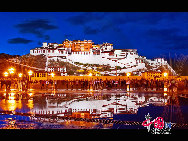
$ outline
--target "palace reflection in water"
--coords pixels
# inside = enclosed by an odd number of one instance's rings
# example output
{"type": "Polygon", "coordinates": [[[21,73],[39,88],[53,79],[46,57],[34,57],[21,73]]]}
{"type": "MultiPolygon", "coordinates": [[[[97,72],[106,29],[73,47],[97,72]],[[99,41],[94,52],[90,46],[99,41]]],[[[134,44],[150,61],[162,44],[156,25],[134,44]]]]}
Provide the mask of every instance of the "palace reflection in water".
{"type": "MultiPolygon", "coordinates": [[[[172,120],[172,117],[170,117],[172,111],[169,107],[169,105],[175,105],[175,103],[172,104],[172,99],[176,99],[178,96],[171,96],[166,93],[162,94],[138,93],[132,93],[119,91],[108,93],[110,92],[91,92],[93,91],[75,93],[71,92],[58,93],[54,92],[47,94],[22,93],[5,92],[0,94],[0,111],[13,111],[23,113],[37,114],[44,115],[54,115],[62,117],[70,117],[88,119],[115,119],[139,121],[143,121],[147,112],[154,112],[153,116],[165,116],[167,120],[172,120]],[[155,111],[152,109],[143,109],[144,107],[148,107],[152,108],[151,105],[154,106],[155,111]],[[162,110],[156,108],[161,108],[162,106],[162,110]],[[139,110],[145,112],[138,112],[139,110]]],[[[100,124],[95,122],[91,122],[68,120],[59,121],[58,125],[64,125],[58,128],[78,128],[82,127],[95,128],[100,128],[100,124]]],[[[185,116],[187,116],[187,113],[183,114],[181,110],[180,105],[176,105],[176,111],[179,111],[178,115],[185,120],[185,116]],[[177,109],[178,106],[180,110],[177,109]]],[[[101,129],[102,128],[113,128],[113,123],[102,125],[101,129]]],[[[5,115],[0,115],[2,120],[7,120],[5,115]]],[[[31,120],[30,117],[26,120],[31,120]]]]}

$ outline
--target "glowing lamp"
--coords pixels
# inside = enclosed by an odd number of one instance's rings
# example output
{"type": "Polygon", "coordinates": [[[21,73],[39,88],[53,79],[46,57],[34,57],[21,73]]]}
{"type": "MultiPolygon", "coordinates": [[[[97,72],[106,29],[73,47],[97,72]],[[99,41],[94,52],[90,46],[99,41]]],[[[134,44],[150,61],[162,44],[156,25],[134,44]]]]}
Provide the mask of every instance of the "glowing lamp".
{"type": "Polygon", "coordinates": [[[131,74],[132,73],[129,73],[125,74],[129,77],[131,74]]]}
{"type": "Polygon", "coordinates": [[[14,70],[14,68],[10,68],[9,71],[10,74],[14,73],[15,68],[14,70]]]}
{"type": "Polygon", "coordinates": [[[8,76],[8,72],[5,72],[4,75],[6,78],[8,76]]]}
{"type": "Polygon", "coordinates": [[[168,89],[166,88],[164,88],[165,93],[168,89]]]}
{"type": "Polygon", "coordinates": [[[22,73],[20,73],[17,75],[21,78],[22,77],[22,73]]]}
{"type": "Polygon", "coordinates": [[[167,96],[167,93],[164,93],[164,96],[167,96]]]}
{"type": "Polygon", "coordinates": [[[92,73],[89,73],[89,76],[92,76],[92,73]]]}
{"type": "Polygon", "coordinates": [[[165,72],[163,75],[165,76],[163,77],[167,77],[168,73],[165,72]]]}
{"type": "Polygon", "coordinates": [[[51,73],[52,78],[56,75],[53,73],[51,73]]]}
{"type": "Polygon", "coordinates": [[[33,73],[31,70],[27,72],[29,73],[28,74],[31,76],[33,73]]]}

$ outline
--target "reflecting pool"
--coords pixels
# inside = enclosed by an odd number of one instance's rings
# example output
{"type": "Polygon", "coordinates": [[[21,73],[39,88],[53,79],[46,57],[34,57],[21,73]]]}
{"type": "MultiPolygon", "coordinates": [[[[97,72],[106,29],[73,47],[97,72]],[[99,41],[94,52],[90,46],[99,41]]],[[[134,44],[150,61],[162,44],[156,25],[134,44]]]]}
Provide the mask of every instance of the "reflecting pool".
{"type": "MultiPolygon", "coordinates": [[[[184,125],[188,123],[188,95],[184,94],[180,94],[154,93],[138,93],[119,91],[98,91],[68,92],[64,92],[58,93],[54,91],[50,93],[34,93],[30,92],[24,93],[16,93],[10,92],[0,93],[0,129],[147,129],[141,125],[148,113],[154,121],[157,117],[162,117],[165,121],[177,124],[184,125]]],[[[180,128],[187,129],[187,126],[175,126],[171,128],[180,128]]]]}

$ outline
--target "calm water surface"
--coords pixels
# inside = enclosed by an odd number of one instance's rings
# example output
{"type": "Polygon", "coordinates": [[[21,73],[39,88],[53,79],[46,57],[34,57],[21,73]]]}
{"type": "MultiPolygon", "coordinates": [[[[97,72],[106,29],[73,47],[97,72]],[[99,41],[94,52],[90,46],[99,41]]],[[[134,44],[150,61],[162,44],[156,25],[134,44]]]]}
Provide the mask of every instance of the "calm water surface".
{"type": "Polygon", "coordinates": [[[187,95],[175,95],[147,93],[129,93],[120,91],[112,92],[108,91],[104,92],[94,92],[88,91],[76,93],[76,92],[65,92],[59,93],[55,93],[57,92],[39,94],[30,92],[24,93],[16,93],[10,92],[0,93],[0,128],[3,129],[83,129],[147,129],[141,125],[133,125],[135,124],[127,125],[123,124],[109,123],[93,121],[85,121],[85,119],[104,119],[124,121],[129,121],[133,123],[137,123],[145,121],[145,115],[150,114],[152,120],[158,117],[162,117],[166,122],[177,123],[182,123],[180,124],[188,123],[188,101],[187,95]],[[74,118],[74,119],[53,119],[41,117],[36,117],[37,114],[42,115],[47,115],[63,117],[74,118]],[[29,116],[23,115],[18,115],[21,113],[29,113],[29,116]],[[6,111],[12,111],[12,113],[2,113],[6,111]],[[82,119],[84,120],[75,120],[76,118],[82,119]]]}

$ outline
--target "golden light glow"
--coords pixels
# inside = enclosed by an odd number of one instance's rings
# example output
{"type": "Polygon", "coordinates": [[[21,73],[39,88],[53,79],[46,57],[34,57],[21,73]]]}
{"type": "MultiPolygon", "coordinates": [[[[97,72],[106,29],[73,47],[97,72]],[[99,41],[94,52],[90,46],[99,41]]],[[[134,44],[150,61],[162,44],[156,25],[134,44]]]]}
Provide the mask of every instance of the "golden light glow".
{"type": "Polygon", "coordinates": [[[51,74],[52,79],[55,75],[54,73],[51,73],[51,74]]]}
{"type": "Polygon", "coordinates": [[[31,75],[34,73],[30,70],[29,72],[28,70],[28,74],[31,75]]]}
{"type": "Polygon", "coordinates": [[[165,72],[164,74],[163,72],[164,77],[167,77],[168,75],[169,74],[165,72]]]}
{"type": "Polygon", "coordinates": [[[34,103],[33,105],[33,100],[28,100],[28,101],[27,105],[29,109],[33,109],[34,103]]]}
{"type": "Polygon", "coordinates": [[[127,91],[130,91],[130,87],[131,86],[127,85],[127,91]]]}
{"type": "Polygon", "coordinates": [[[89,73],[89,76],[92,76],[92,73],[89,73]]]}
{"type": "Polygon", "coordinates": [[[91,87],[90,92],[93,92],[93,89],[91,87]]]}
{"type": "Polygon", "coordinates": [[[132,74],[129,72],[125,75],[130,76],[132,74]]]}
{"type": "Polygon", "coordinates": [[[10,111],[14,111],[16,108],[16,99],[15,101],[12,97],[8,100],[7,101],[6,105],[7,103],[7,110],[10,111]]]}
{"type": "Polygon", "coordinates": [[[6,78],[8,76],[8,72],[5,72],[4,75],[6,78]]]}
{"type": "Polygon", "coordinates": [[[167,88],[164,88],[165,93],[167,90],[167,88]]]}
{"type": "Polygon", "coordinates": [[[7,70],[10,72],[8,73],[13,74],[15,69],[13,68],[11,68],[7,70]]]}
{"type": "MultiPolygon", "coordinates": [[[[2,110],[9,111],[13,111],[17,109],[21,109],[22,107],[22,100],[21,99],[17,100],[15,100],[15,93],[11,93],[8,95],[8,99],[3,99],[1,102],[1,106],[2,110]]],[[[6,95],[6,93],[3,94],[6,95]]]]}
{"type": "Polygon", "coordinates": [[[164,96],[167,96],[167,93],[164,93],[164,96]]]}
{"type": "Polygon", "coordinates": [[[27,94],[30,96],[31,96],[34,94],[32,93],[27,94]]]}
{"type": "Polygon", "coordinates": [[[20,73],[17,75],[21,78],[23,74],[21,73],[20,73]]]}

